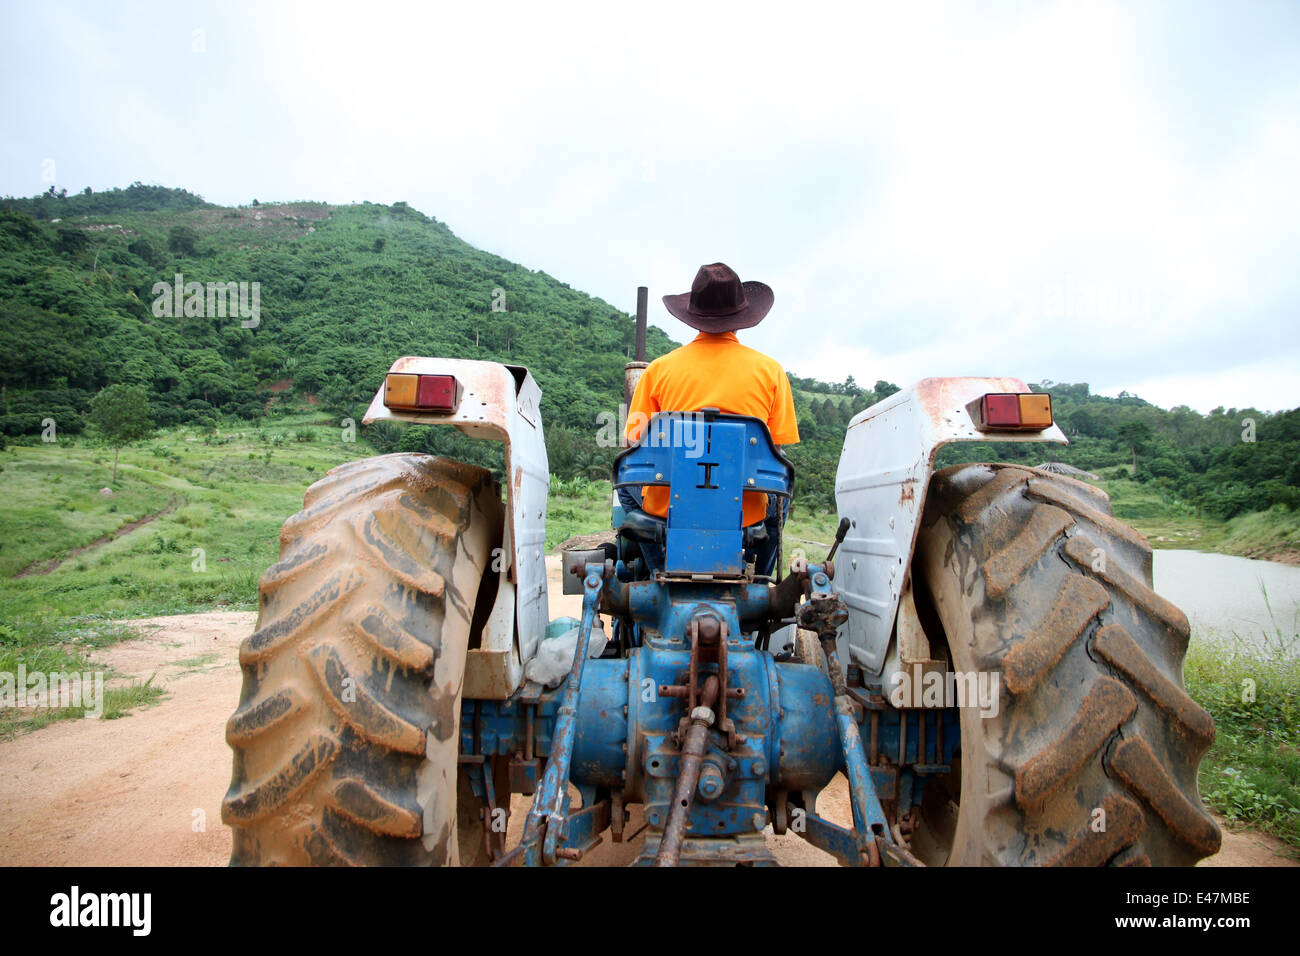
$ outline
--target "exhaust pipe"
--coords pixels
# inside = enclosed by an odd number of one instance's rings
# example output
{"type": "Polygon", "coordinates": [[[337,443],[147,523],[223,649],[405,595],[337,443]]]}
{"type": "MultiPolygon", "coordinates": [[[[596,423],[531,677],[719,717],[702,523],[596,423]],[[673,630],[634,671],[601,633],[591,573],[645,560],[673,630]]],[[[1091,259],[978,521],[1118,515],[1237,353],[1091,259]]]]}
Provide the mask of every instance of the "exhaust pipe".
{"type": "MultiPolygon", "coordinates": [[[[647,311],[648,287],[642,286],[637,288],[636,333],[634,359],[625,365],[625,407],[630,407],[638,382],[648,364],[646,361],[647,311]]],[[[626,440],[622,437],[619,441],[626,447],[626,440]]]]}

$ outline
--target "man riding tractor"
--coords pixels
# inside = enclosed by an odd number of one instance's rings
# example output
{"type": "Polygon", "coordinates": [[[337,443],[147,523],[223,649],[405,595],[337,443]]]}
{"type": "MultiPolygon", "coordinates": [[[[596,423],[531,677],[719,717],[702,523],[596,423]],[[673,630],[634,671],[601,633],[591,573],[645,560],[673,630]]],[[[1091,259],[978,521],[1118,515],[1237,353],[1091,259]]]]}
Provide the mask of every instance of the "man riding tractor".
{"type": "MultiPolygon", "coordinates": [[[[734,332],[758,325],[772,307],[775,295],[769,286],[757,281],[742,282],[736,273],[723,262],[700,266],[689,293],[663,296],[664,307],[674,316],[699,332],[695,339],[649,364],[640,378],[629,409],[626,436],[629,444],[636,444],[652,416],[661,411],[697,412],[706,409],[752,417],[765,423],[776,446],[800,442],[790,382],[778,361],[739,342],[734,332]]],[[[743,525],[748,527],[762,523],[767,533],[746,558],[754,561],[757,575],[771,575],[776,564],[780,531],[789,508],[789,500],[747,491],[743,497],[743,525]]],[[[629,488],[619,488],[620,501],[627,512],[639,510],[659,518],[668,516],[669,487],[644,487],[639,495],[629,488]]],[[[662,543],[643,541],[639,545],[649,571],[663,568],[664,552],[662,543]]]]}

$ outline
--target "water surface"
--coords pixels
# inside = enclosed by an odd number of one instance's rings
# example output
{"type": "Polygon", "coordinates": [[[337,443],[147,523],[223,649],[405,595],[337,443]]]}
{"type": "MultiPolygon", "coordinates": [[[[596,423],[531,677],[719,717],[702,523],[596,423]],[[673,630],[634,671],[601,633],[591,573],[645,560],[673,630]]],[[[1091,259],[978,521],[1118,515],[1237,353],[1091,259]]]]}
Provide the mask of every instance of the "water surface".
{"type": "Polygon", "coordinates": [[[1154,589],[1182,609],[1192,625],[1193,640],[1265,651],[1282,651],[1289,657],[1300,657],[1300,567],[1221,554],[1182,550],[1155,550],[1153,564],[1154,589]]]}

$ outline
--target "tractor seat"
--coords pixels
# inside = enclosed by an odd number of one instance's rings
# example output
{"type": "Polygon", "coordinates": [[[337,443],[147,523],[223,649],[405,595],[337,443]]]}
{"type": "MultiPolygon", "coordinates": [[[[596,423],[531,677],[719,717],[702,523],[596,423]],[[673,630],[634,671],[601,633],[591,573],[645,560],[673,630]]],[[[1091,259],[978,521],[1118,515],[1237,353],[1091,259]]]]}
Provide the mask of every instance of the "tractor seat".
{"type": "Polygon", "coordinates": [[[618,534],[643,545],[662,545],[666,551],[665,570],[670,573],[739,575],[744,573],[746,552],[767,541],[769,532],[762,521],[743,528],[743,494],[755,491],[789,499],[793,489],[793,466],[773,443],[765,424],[757,418],[726,414],[712,408],[695,412],[660,412],[651,418],[639,442],[622,452],[614,461],[614,489],[660,486],[670,488],[671,500],[667,519],[652,515],[627,500],[631,494],[620,494],[625,512],[618,534]]]}
{"type": "MultiPolygon", "coordinates": [[[[667,520],[650,514],[639,509],[626,509],[624,518],[617,532],[639,543],[662,544],[666,541],[668,524],[667,520]]],[[[750,549],[765,541],[768,536],[766,526],[762,522],[743,528],[743,547],[750,549]]]]}

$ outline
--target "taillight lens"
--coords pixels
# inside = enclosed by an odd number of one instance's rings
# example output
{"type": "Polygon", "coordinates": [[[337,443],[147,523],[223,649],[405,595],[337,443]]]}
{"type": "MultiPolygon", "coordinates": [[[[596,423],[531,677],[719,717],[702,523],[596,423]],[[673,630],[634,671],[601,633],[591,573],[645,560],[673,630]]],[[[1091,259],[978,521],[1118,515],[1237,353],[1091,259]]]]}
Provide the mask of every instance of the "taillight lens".
{"type": "Polygon", "coordinates": [[[1042,429],[1049,427],[1053,424],[1053,419],[1050,395],[1045,393],[1033,393],[1019,395],[1019,408],[1022,427],[1042,429]]]}
{"type": "Polygon", "coordinates": [[[1053,423],[1050,393],[988,393],[969,403],[967,408],[976,427],[981,430],[1014,430],[1037,431],[1050,427],[1053,423]]]}
{"type": "Polygon", "coordinates": [[[391,373],[386,376],[384,403],[387,407],[397,409],[442,412],[454,412],[458,402],[458,383],[453,375],[430,375],[403,373],[391,373]]]}
{"type": "Polygon", "coordinates": [[[985,422],[989,428],[1019,428],[1020,422],[1018,396],[1014,394],[989,394],[984,397],[984,410],[985,422]]]}

